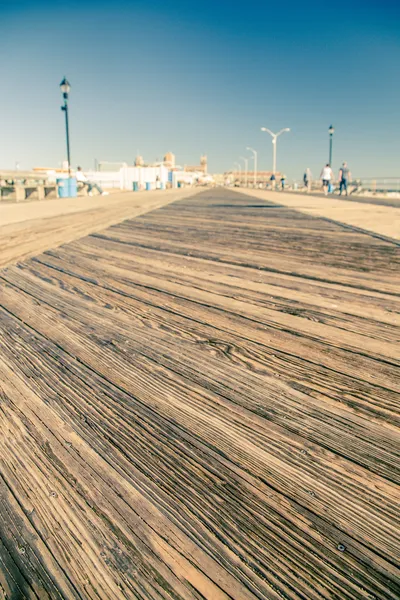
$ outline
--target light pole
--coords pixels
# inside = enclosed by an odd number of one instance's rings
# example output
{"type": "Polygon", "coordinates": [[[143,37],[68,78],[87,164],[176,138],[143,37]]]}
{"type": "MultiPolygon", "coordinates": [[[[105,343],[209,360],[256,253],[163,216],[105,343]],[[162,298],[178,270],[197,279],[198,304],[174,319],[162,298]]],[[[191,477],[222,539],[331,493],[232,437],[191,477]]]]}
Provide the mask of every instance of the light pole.
{"type": "Polygon", "coordinates": [[[60,88],[63,95],[64,105],[60,108],[65,114],[66,136],[67,152],[68,170],[69,178],[71,175],[71,170],[70,149],[69,132],[68,109],[68,97],[71,87],[69,83],[65,77],[60,84],[60,88]]]}
{"type": "Polygon", "coordinates": [[[247,187],[248,181],[248,161],[249,159],[245,157],[240,157],[240,159],[244,161],[245,165],[245,187],[247,187]]]}
{"type": "Polygon", "coordinates": [[[257,181],[257,151],[250,147],[245,148],[253,153],[254,155],[254,187],[256,187],[257,181]]]}
{"type": "Polygon", "coordinates": [[[277,133],[273,133],[270,129],[263,127],[262,126],[261,131],[266,132],[270,134],[272,138],[273,150],[273,173],[275,176],[276,170],[276,149],[277,139],[282,133],[286,132],[290,132],[290,128],[285,128],[281,130],[277,133]]]}
{"type": "Polygon", "coordinates": [[[236,167],[234,163],[233,166],[231,169],[232,178],[232,182],[234,183],[236,176],[236,167]]]}
{"type": "Polygon", "coordinates": [[[329,164],[332,168],[332,155],[333,139],[333,135],[335,131],[333,125],[330,125],[329,130],[329,164]]]}
{"type": "Polygon", "coordinates": [[[239,174],[239,181],[241,181],[241,171],[242,171],[240,163],[237,162],[233,163],[237,166],[239,174]]]}

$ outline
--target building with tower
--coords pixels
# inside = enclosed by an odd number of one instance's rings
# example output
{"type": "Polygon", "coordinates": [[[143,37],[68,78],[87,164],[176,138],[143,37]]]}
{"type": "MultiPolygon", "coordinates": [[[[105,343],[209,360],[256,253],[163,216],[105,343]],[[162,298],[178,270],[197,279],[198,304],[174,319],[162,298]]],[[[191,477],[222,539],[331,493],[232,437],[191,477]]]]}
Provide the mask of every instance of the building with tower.
{"type": "Polygon", "coordinates": [[[184,170],[186,172],[196,172],[203,173],[205,176],[207,173],[207,157],[208,156],[204,155],[200,157],[200,165],[185,165],[184,170]]]}
{"type": "Polygon", "coordinates": [[[144,160],[142,156],[138,155],[135,159],[135,167],[144,166],[144,160]]]}
{"type": "Polygon", "coordinates": [[[171,151],[167,152],[163,159],[164,163],[164,165],[168,168],[175,168],[176,161],[175,156],[171,151]]]}

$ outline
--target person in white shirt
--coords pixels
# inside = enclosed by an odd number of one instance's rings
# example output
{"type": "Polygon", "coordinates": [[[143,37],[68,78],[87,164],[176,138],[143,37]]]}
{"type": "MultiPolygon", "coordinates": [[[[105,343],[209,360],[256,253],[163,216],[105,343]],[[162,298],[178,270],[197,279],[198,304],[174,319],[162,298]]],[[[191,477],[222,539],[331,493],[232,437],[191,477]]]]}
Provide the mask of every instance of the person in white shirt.
{"type": "Polygon", "coordinates": [[[109,193],[102,190],[102,189],[97,183],[89,181],[83,172],[80,166],[77,167],[76,176],[77,182],[83,183],[84,185],[88,187],[88,195],[91,196],[93,195],[93,191],[92,193],[93,188],[97,190],[99,194],[104,195],[108,195],[109,193]]]}
{"type": "Polygon", "coordinates": [[[332,183],[333,179],[333,172],[331,168],[329,163],[327,163],[325,167],[322,169],[320,177],[321,177],[325,196],[327,196],[328,192],[329,185],[332,183]]]}

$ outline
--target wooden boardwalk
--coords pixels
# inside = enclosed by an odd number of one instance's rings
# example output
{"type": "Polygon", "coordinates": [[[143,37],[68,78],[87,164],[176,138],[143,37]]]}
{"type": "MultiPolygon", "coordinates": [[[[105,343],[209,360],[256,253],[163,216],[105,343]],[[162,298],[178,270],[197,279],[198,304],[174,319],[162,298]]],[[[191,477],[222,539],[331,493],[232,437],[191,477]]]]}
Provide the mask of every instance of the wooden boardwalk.
{"type": "Polygon", "coordinates": [[[308,600],[335,599],[395,600],[400,598],[400,418],[398,328],[395,323],[400,311],[398,246],[331,222],[225,190],[211,190],[167,206],[0,271],[0,599],[85,599],[308,600]]]}

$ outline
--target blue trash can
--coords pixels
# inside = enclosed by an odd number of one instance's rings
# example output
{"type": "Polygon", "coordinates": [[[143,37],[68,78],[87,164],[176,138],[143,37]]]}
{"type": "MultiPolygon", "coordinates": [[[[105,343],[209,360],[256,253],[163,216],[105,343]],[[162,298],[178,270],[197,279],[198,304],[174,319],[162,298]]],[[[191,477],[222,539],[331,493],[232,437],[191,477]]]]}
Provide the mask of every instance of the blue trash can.
{"type": "Polygon", "coordinates": [[[133,191],[138,191],[139,189],[139,182],[133,182],[133,191]]]}
{"type": "Polygon", "coordinates": [[[75,178],[69,178],[69,197],[77,197],[77,179],[75,178]]]}
{"type": "Polygon", "coordinates": [[[76,178],[61,178],[56,180],[58,187],[58,195],[60,198],[77,197],[77,182],[76,178]]]}
{"type": "Polygon", "coordinates": [[[69,186],[68,179],[66,178],[60,178],[62,179],[57,179],[56,182],[58,186],[58,197],[63,198],[68,197],[69,186]]]}
{"type": "Polygon", "coordinates": [[[146,184],[146,190],[149,191],[151,190],[151,184],[152,183],[148,182],[146,184]]]}

